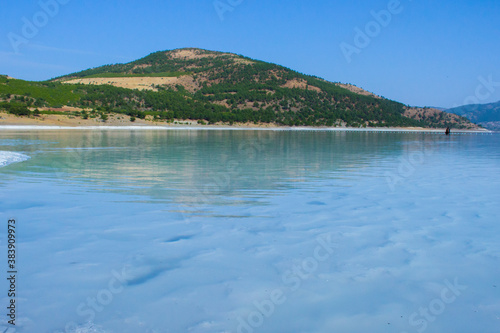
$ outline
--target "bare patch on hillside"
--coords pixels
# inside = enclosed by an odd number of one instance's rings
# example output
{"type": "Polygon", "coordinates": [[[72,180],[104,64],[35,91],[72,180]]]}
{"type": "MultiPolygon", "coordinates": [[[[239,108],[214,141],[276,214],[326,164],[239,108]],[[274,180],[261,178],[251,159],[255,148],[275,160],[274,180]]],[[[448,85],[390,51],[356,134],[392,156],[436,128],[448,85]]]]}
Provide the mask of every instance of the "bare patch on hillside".
{"type": "Polygon", "coordinates": [[[140,65],[136,65],[131,69],[133,70],[138,69],[142,69],[147,68],[153,66],[150,64],[142,64],[140,65]]]}
{"type": "Polygon", "coordinates": [[[170,57],[176,59],[192,60],[194,59],[211,58],[219,56],[234,56],[233,54],[227,53],[206,53],[202,50],[194,49],[180,49],[178,50],[170,51],[165,54],[170,57]]]}
{"type": "Polygon", "coordinates": [[[406,117],[417,120],[428,121],[436,121],[442,126],[448,123],[454,125],[464,125],[468,129],[472,129],[476,130],[480,129],[480,127],[459,116],[454,114],[441,111],[437,109],[431,108],[426,108],[406,107],[403,115],[406,117]]]}
{"type": "Polygon", "coordinates": [[[427,108],[417,108],[413,107],[411,108],[406,108],[406,109],[403,115],[410,118],[420,120],[424,119],[426,117],[434,117],[439,115],[439,114],[443,112],[437,109],[427,108]]]}
{"type": "Polygon", "coordinates": [[[230,106],[227,101],[228,100],[225,100],[221,101],[214,101],[211,103],[223,106],[227,108],[230,108],[230,106]]]}
{"type": "Polygon", "coordinates": [[[302,79],[292,79],[287,82],[283,85],[280,87],[285,88],[295,88],[307,90],[311,90],[319,92],[323,91],[319,88],[314,86],[308,85],[307,81],[306,81],[302,79]]]}
{"type": "Polygon", "coordinates": [[[235,58],[234,61],[235,63],[242,64],[246,64],[244,65],[250,64],[254,64],[255,62],[248,59],[239,58],[235,58]]]}
{"type": "Polygon", "coordinates": [[[39,107],[37,108],[31,107],[30,110],[33,111],[36,109],[37,109],[40,111],[49,111],[68,112],[77,112],[87,110],[85,111],[89,111],[92,109],[88,108],[84,109],[83,108],[67,106],[64,106],[60,108],[46,107],[39,107]]]}
{"type": "Polygon", "coordinates": [[[379,99],[381,99],[383,98],[379,96],[365,90],[354,85],[350,84],[335,83],[336,85],[346,89],[352,92],[360,95],[369,96],[379,99]]]}
{"type": "Polygon", "coordinates": [[[146,90],[159,91],[155,86],[174,87],[181,84],[187,91],[193,92],[199,89],[197,83],[193,80],[192,76],[186,76],[174,77],[131,77],[109,78],[89,78],[73,79],[62,83],[71,84],[101,85],[110,85],[123,88],[130,89],[146,90]]]}
{"type": "MultiPolygon", "coordinates": [[[[250,60],[241,58],[237,55],[230,53],[207,53],[202,50],[196,49],[181,49],[177,50],[166,52],[166,55],[174,59],[193,60],[197,59],[210,58],[220,57],[220,56],[229,58],[233,58],[235,63],[248,64],[253,64],[254,62],[250,60]]],[[[193,68],[197,67],[196,64],[193,68]]]]}
{"type": "Polygon", "coordinates": [[[178,50],[170,51],[165,54],[170,57],[173,58],[190,60],[195,59],[200,59],[209,57],[213,57],[213,55],[211,54],[205,54],[200,51],[201,50],[187,49],[180,49],[178,50]]]}

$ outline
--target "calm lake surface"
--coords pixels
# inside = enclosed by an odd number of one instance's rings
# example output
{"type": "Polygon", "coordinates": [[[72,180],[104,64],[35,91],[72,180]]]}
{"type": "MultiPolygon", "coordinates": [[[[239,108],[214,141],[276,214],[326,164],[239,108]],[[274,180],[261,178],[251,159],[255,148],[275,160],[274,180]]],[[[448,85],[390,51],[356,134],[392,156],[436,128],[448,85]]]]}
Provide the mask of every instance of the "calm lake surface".
{"type": "MultiPolygon", "coordinates": [[[[468,332],[497,333],[500,329],[500,134],[443,134],[306,131],[202,130],[35,130],[27,131],[1,130],[0,135],[0,205],[2,270],[7,274],[7,219],[17,219],[17,332],[245,332],[468,332]]],[[[2,306],[6,314],[8,282],[5,278],[0,287],[2,306]]],[[[0,322],[1,333],[9,327],[5,313],[0,322]]]]}

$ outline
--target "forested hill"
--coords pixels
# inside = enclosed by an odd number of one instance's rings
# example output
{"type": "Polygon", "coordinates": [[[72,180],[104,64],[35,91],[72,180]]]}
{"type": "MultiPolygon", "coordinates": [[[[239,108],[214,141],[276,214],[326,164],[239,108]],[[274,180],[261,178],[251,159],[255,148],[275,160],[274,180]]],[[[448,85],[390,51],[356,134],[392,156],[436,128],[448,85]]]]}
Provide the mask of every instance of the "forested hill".
{"type": "Polygon", "coordinates": [[[500,100],[499,102],[486,104],[479,104],[467,105],[447,110],[445,112],[456,114],[465,117],[470,120],[481,125],[486,128],[497,131],[500,131],[500,100]]]}
{"type": "Polygon", "coordinates": [[[302,74],[278,65],[255,60],[234,54],[189,48],[153,53],[146,57],[126,64],[107,65],[56,78],[46,82],[29,82],[0,77],[0,97],[4,102],[24,104],[31,109],[68,106],[81,109],[81,114],[90,112],[107,113],[120,113],[143,118],[149,116],[159,120],[188,119],[206,121],[210,123],[272,123],[289,126],[347,126],[358,127],[403,126],[477,128],[464,118],[439,111],[426,113],[424,109],[410,108],[400,103],[379,97],[351,85],[340,85],[302,74]]]}

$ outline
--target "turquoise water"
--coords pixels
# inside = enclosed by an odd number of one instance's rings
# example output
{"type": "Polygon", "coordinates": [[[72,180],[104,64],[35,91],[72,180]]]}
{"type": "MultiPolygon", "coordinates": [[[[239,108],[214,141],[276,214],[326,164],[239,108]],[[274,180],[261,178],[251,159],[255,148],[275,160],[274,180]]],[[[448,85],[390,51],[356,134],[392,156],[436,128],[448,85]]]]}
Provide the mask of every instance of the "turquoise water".
{"type": "MultiPolygon", "coordinates": [[[[96,130],[4,131],[0,132],[0,220],[17,219],[19,282],[17,332],[472,332],[498,332],[500,325],[500,253],[498,216],[500,212],[500,134],[457,134],[448,137],[440,134],[304,131],[169,130],[165,131],[96,130]]],[[[2,228],[0,244],[6,256],[6,228],[2,228]]],[[[7,304],[6,292],[2,292],[2,304],[7,304]]],[[[0,327],[8,326],[4,315],[0,327]]],[[[0,288],[9,289],[5,281],[0,288]]]]}

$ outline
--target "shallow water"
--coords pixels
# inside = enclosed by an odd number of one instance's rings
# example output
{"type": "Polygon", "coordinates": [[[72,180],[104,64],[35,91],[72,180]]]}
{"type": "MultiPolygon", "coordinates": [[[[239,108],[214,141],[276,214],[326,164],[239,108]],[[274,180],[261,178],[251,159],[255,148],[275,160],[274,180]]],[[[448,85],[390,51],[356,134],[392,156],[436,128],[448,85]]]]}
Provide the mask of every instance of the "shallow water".
{"type": "MultiPolygon", "coordinates": [[[[166,131],[94,130],[22,131],[0,131],[0,220],[18,219],[18,332],[473,332],[498,332],[500,311],[499,227],[500,175],[500,134],[466,134],[446,136],[440,134],[302,131],[260,131],[172,130],[166,131]]],[[[2,228],[1,243],[6,254],[6,228],[2,228]]],[[[4,291],[1,304],[8,304],[4,291]]],[[[0,290],[8,289],[5,281],[0,290]]]]}

